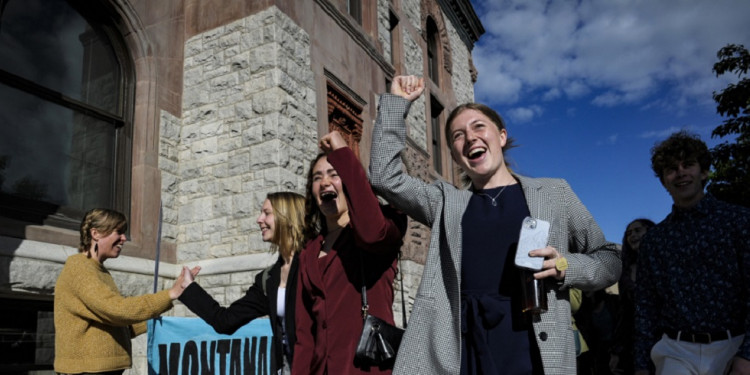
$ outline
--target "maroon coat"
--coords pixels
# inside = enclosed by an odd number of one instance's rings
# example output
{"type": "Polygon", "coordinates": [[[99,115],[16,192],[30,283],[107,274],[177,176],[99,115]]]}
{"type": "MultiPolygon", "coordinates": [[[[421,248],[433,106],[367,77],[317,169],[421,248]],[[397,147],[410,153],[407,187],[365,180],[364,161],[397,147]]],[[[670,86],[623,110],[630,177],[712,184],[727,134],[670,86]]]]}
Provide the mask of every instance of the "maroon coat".
{"type": "Polygon", "coordinates": [[[376,367],[363,367],[355,363],[354,356],[362,328],[361,301],[362,271],[364,271],[370,313],[393,324],[393,281],[396,273],[398,253],[406,226],[406,217],[387,206],[380,206],[370,186],[363,168],[353,153],[349,148],[342,148],[328,154],[328,161],[336,170],[341,178],[348,205],[350,222],[343,230],[326,257],[318,258],[324,236],[320,235],[309,241],[300,255],[300,270],[296,308],[296,334],[297,338],[292,373],[296,375],[324,374],[327,368],[327,374],[391,374],[391,369],[382,370],[376,367]]]}

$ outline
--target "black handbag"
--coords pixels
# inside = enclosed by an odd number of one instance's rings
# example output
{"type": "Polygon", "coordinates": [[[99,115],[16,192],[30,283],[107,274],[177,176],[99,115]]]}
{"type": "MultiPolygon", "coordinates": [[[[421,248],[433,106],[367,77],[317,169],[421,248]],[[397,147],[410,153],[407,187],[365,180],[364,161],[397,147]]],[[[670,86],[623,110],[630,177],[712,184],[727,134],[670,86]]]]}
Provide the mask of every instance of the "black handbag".
{"type": "MultiPolygon", "coordinates": [[[[388,323],[384,320],[368,313],[369,306],[367,302],[367,297],[363,266],[361,263],[363,284],[362,287],[362,311],[364,322],[362,332],[356,349],[355,358],[362,363],[375,366],[392,365],[397,353],[405,329],[399,328],[388,323]]],[[[404,326],[406,326],[405,314],[403,296],[403,281],[401,276],[402,296],[402,310],[404,321],[404,326]]]]}

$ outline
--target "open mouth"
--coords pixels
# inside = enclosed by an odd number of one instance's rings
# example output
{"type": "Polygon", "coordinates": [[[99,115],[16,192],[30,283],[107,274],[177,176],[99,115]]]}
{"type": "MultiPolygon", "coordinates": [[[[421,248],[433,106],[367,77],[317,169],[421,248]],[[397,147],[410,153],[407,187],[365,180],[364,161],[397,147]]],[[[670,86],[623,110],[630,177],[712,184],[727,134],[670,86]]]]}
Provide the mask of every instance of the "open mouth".
{"type": "Polygon", "coordinates": [[[333,201],[337,196],[336,192],[330,191],[325,191],[320,193],[320,198],[323,203],[325,203],[333,201]]]}
{"type": "Polygon", "coordinates": [[[468,154],[467,157],[471,160],[475,160],[479,158],[486,152],[486,148],[482,147],[476,147],[478,148],[471,149],[468,154]]]}

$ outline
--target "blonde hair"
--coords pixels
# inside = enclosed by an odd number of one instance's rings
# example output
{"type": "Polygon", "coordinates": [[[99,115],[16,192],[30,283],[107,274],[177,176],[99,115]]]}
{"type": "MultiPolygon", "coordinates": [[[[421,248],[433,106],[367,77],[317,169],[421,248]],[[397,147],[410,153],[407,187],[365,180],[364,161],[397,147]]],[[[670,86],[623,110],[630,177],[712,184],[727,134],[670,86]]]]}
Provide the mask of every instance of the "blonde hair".
{"type": "Polygon", "coordinates": [[[108,235],[115,231],[119,233],[123,233],[127,231],[128,225],[125,215],[117,211],[104,208],[95,208],[90,210],[85,214],[80,226],[80,242],[78,250],[81,254],[89,251],[93,239],[90,230],[95,229],[104,236],[108,235]]]}
{"type": "Polygon", "coordinates": [[[305,205],[305,199],[302,195],[291,192],[277,192],[275,193],[269,193],[267,197],[273,209],[274,221],[275,228],[271,242],[271,251],[278,251],[284,258],[288,258],[293,254],[301,251],[305,243],[304,227],[305,205]]]}

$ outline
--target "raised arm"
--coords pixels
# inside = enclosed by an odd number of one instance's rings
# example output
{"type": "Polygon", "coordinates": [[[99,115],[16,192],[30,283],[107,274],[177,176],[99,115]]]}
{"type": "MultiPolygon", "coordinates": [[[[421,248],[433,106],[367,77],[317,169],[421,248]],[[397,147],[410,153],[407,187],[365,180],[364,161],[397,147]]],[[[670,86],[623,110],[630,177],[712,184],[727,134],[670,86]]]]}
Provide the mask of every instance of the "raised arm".
{"type": "Polygon", "coordinates": [[[401,152],[404,148],[406,143],[406,129],[405,118],[413,101],[421,95],[424,89],[424,81],[413,76],[399,76],[394,78],[391,88],[391,93],[382,95],[378,107],[378,112],[373,131],[370,165],[370,181],[375,192],[383,196],[390,202],[416,220],[426,225],[431,226],[437,211],[435,205],[442,201],[440,189],[421,180],[404,173],[401,152]]]}
{"type": "Polygon", "coordinates": [[[371,188],[364,170],[359,161],[338,132],[333,132],[321,138],[321,147],[327,154],[328,161],[336,170],[342,180],[349,210],[350,223],[354,229],[358,243],[367,250],[378,252],[396,251],[400,247],[406,227],[406,215],[384,215],[377,198],[371,188]]]}

